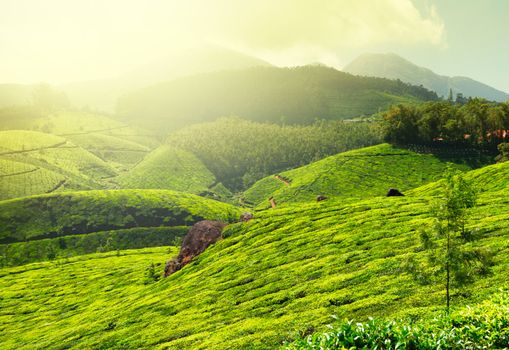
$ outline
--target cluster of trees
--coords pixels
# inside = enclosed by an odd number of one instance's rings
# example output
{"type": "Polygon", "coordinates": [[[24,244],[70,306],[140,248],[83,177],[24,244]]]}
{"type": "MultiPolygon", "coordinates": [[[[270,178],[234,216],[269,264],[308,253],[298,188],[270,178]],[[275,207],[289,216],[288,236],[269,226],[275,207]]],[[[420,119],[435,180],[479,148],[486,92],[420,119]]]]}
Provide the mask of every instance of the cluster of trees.
{"type": "Polygon", "coordinates": [[[266,123],[258,123],[237,118],[222,118],[214,122],[194,125],[181,130],[170,135],[168,142],[173,145],[191,152],[195,154],[217,178],[221,182],[232,191],[242,191],[258,180],[271,174],[307,164],[333,154],[352,149],[373,145],[380,142],[377,130],[374,123],[362,122],[320,121],[310,125],[282,125],[266,123]]]}
{"type": "Polygon", "coordinates": [[[452,144],[459,143],[475,146],[490,144],[497,144],[509,138],[509,102],[503,103],[494,103],[481,99],[470,99],[465,103],[454,103],[450,101],[442,101],[430,102],[419,105],[400,105],[394,106],[384,113],[381,126],[383,137],[388,142],[399,144],[428,144],[436,142],[443,142],[452,144]]]}

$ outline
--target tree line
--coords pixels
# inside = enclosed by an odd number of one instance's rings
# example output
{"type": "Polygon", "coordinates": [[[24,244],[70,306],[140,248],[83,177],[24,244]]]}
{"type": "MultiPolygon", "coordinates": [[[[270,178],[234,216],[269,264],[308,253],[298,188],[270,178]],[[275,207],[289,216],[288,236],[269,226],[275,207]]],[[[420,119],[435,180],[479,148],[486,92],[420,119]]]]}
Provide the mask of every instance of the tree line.
{"type": "Polygon", "coordinates": [[[399,144],[429,144],[433,143],[456,144],[462,144],[470,146],[479,146],[496,145],[509,139],[509,101],[505,103],[496,103],[473,97],[464,103],[454,103],[450,100],[429,102],[418,105],[398,105],[392,107],[382,115],[381,129],[384,141],[399,144]]]}
{"type": "Polygon", "coordinates": [[[348,150],[381,143],[375,123],[365,122],[325,121],[318,121],[310,125],[283,125],[268,123],[259,123],[238,118],[222,118],[214,122],[194,125],[183,129],[170,135],[168,142],[173,145],[189,151],[194,154],[213,172],[217,179],[232,191],[240,191],[247,188],[259,179],[277,172],[301,166],[334,154],[348,150]]]}

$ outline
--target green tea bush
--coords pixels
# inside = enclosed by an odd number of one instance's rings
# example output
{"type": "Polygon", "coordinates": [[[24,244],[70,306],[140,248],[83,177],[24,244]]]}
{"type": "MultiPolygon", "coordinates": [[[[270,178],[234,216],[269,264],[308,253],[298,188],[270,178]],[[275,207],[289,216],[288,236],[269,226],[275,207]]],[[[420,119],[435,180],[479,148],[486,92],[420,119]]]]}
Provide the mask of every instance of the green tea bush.
{"type": "Polygon", "coordinates": [[[137,228],[98,232],[89,234],[75,235],[46,239],[0,245],[0,266],[15,266],[37,261],[52,260],[58,257],[73,255],[80,255],[98,252],[106,252],[116,250],[134,249],[159,246],[168,246],[175,245],[187,233],[188,227],[184,226],[179,226],[175,227],[137,228]]]}
{"type": "Polygon", "coordinates": [[[331,332],[317,333],[300,338],[290,344],[286,344],[285,348],[290,350],[299,349],[404,349],[420,350],[443,349],[509,349],[509,294],[503,292],[492,299],[472,308],[468,307],[450,316],[444,315],[429,321],[414,325],[409,322],[377,319],[370,318],[368,322],[358,323],[351,321],[344,322],[334,327],[329,325],[331,332]]]}

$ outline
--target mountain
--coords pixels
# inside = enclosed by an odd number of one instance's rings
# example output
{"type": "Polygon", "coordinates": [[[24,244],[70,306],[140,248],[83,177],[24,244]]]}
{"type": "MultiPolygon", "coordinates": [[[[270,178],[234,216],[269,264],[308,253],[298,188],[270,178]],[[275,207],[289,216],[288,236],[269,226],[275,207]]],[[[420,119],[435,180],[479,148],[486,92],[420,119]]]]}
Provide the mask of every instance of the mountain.
{"type": "Polygon", "coordinates": [[[407,60],[393,53],[386,54],[363,54],[346,66],[342,71],[357,75],[379,77],[394,79],[399,79],[405,82],[416,85],[421,85],[436,92],[439,96],[448,97],[450,89],[456,94],[461,93],[465,97],[481,97],[490,100],[502,102],[509,100],[509,94],[467,77],[451,77],[439,75],[429,69],[418,66],[407,60]]]}
{"type": "Polygon", "coordinates": [[[61,87],[68,95],[73,105],[110,112],[114,111],[117,98],[122,95],[134,90],[160,82],[170,80],[184,76],[227,69],[238,69],[257,66],[271,66],[266,61],[224,48],[208,46],[206,47],[189,49],[172,53],[164,59],[137,68],[121,76],[108,79],[71,83],[61,87]]]}
{"type": "Polygon", "coordinates": [[[282,122],[290,124],[309,123],[319,119],[345,119],[365,115],[370,115],[397,103],[437,99],[436,94],[424,88],[386,79],[354,76],[328,67],[318,66],[304,66],[292,68],[259,67],[202,74],[181,78],[147,87],[122,97],[119,101],[117,111],[119,117],[126,121],[161,130],[170,130],[198,122],[212,121],[222,116],[239,116],[245,119],[262,122],[282,122]]]}

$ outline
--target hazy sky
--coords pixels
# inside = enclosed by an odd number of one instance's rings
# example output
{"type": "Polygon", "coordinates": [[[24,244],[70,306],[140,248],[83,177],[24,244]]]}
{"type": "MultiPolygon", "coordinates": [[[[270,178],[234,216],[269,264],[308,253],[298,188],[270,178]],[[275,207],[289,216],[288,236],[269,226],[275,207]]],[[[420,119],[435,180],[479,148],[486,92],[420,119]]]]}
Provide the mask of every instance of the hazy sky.
{"type": "Polygon", "coordinates": [[[160,60],[176,50],[208,43],[218,44],[260,57],[278,65],[293,65],[320,61],[340,68],[362,52],[394,52],[420,65],[426,66],[441,74],[469,76],[509,92],[509,45],[506,37],[509,32],[509,1],[505,0],[217,0],[0,0],[0,82],[34,82],[45,81],[53,83],[94,79],[119,75],[140,65],[160,60]]]}

